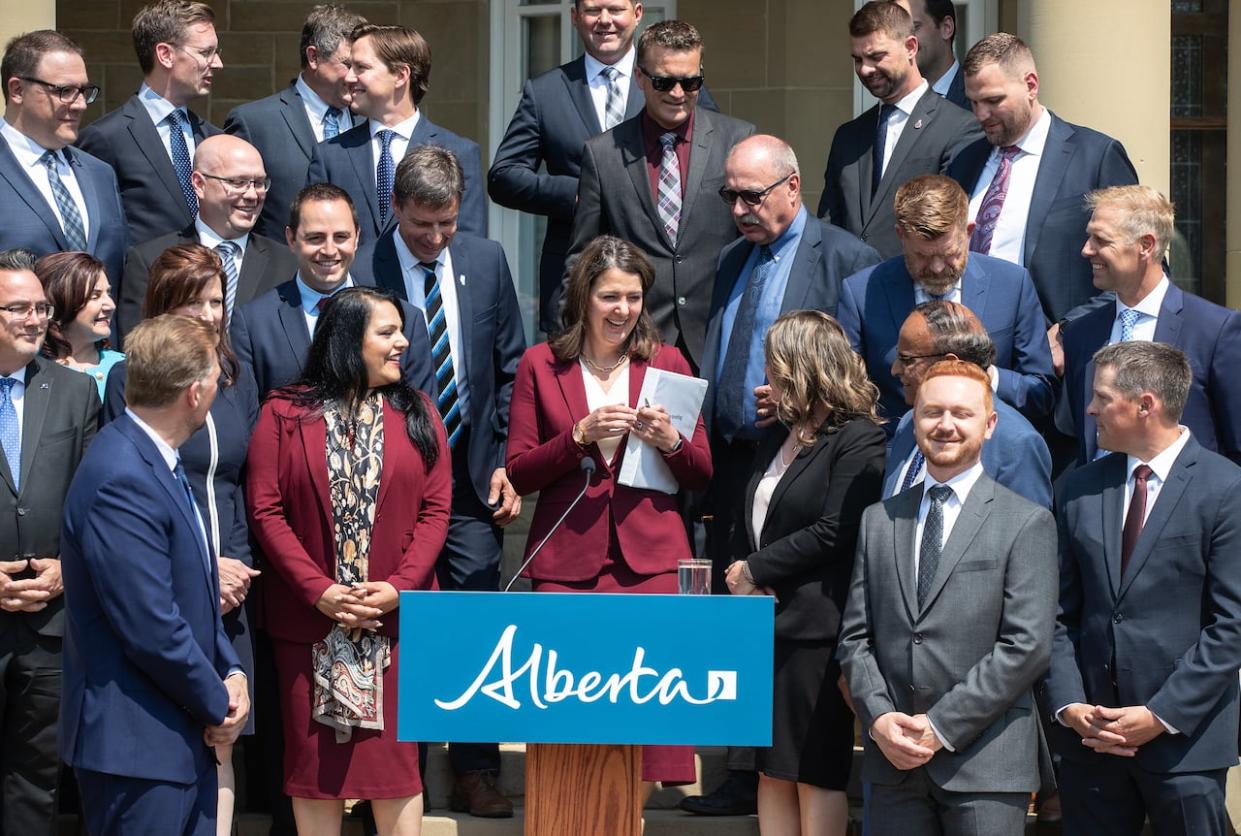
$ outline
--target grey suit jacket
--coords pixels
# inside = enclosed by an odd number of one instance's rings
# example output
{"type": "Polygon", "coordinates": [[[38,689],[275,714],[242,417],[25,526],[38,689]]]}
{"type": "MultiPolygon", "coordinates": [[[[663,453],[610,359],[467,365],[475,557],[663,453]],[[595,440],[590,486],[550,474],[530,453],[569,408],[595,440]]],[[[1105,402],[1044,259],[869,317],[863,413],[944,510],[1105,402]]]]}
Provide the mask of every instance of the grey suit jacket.
{"type": "Polygon", "coordinates": [[[928,89],[915,105],[893,151],[877,189],[871,194],[873,144],[878,122],[879,104],[855,119],[840,126],[832,141],[824,177],[824,188],[818,209],[820,217],[855,234],[875,248],[885,260],[901,253],[901,246],[895,232],[894,196],[898,187],[915,176],[926,174],[943,174],[960,150],[982,136],[981,128],[971,113],[949,104],[941,97],[928,89]]]}
{"type": "MultiPolygon", "coordinates": [[[[976,481],[944,546],[937,573],[923,608],[918,608],[913,549],[921,485],[872,506],[864,513],[851,586],[843,622],[838,655],[864,730],[884,713],[924,714],[953,751],[941,749],[924,768],[935,785],[953,792],[1029,792],[1039,789],[1047,754],[1032,689],[1049,665],[1057,600],[1057,531],[1051,513],[999,485],[984,473],[976,481]]],[[[892,786],[905,779],[866,733],[863,780],[892,786]]]]}
{"type": "Polygon", "coordinates": [[[723,182],[724,160],[733,145],[756,132],[753,125],[700,107],[695,108],[692,142],[677,242],[671,242],[657,213],[650,183],[641,128],[641,116],[624,121],[611,130],[588,141],[583,152],[577,207],[565,273],[565,283],[577,256],[598,235],[611,233],[643,249],[656,268],[656,280],[644,303],[667,344],[674,345],[683,340],[695,370],[701,362],[716,267],[721,249],[739,235],[730,211],[717,194],[723,182]]]}

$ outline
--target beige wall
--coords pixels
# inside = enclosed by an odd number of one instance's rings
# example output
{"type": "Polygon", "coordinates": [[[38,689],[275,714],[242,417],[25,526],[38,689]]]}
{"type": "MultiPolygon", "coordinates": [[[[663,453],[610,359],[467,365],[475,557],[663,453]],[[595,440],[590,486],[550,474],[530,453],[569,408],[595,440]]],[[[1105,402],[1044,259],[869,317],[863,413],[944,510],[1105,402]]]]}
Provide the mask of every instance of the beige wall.
{"type": "Polygon", "coordinates": [[[0,0],[0,47],[12,38],[21,33],[37,29],[54,28],[56,24],[56,0],[0,0]]]}

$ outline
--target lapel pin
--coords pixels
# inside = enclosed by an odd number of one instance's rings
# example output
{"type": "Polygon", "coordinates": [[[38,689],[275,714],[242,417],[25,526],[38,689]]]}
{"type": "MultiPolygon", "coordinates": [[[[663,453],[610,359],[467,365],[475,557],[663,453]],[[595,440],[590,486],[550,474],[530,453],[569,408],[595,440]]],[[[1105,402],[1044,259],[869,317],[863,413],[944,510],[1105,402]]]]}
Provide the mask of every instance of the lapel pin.
{"type": "Polygon", "coordinates": [[[921,118],[917,119],[912,127],[916,130],[921,129],[923,125],[923,122],[921,118]]]}
{"type": "Polygon", "coordinates": [[[43,383],[40,385],[40,389],[46,390],[50,388],[48,383],[43,383]]]}
{"type": "Polygon", "coordinates": [[[460,274],[458,278],[459,283],[463,288],[466,282],[466,278],[464,274],[460,274]]]}

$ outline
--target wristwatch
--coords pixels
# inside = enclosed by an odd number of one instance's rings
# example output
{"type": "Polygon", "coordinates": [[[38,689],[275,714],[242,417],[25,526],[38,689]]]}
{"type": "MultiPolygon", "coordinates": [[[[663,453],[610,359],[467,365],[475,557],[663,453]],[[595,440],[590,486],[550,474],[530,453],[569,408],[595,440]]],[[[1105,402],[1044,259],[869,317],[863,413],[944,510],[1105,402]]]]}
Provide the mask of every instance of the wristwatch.
{"type": "Polygon", "coordinates": [[[587,445],[584,437],[584,433],[580,426],[580,422],[573,424],[573,426],[571,434],[574,442],[580,447],[585,448],[587,445]]]}

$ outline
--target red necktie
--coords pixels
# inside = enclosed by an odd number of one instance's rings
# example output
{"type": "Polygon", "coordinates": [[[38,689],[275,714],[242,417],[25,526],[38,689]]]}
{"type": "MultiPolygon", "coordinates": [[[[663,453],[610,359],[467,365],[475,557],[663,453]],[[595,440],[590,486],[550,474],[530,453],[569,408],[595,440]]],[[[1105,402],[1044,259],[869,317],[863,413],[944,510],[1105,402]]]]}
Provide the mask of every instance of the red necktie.
{"type": "Polygon", "coordinates": [[[1154,473],[1148,465],[1140,464],[1134,470],[1134,488],[1122,531],[1121,575],[1123,579],[1144,523],[1147,495],[1147,480],[1154,473]]]}

